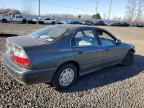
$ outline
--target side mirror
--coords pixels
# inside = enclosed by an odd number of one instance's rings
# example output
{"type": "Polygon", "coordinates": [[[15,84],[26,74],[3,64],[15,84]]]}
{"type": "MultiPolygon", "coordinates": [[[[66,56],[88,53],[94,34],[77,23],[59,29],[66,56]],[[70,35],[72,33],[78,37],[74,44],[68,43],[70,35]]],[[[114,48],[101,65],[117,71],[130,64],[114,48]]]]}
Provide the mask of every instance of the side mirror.
{"type": "Polygon", "coordinates": [[[119,40],[116,40],[116,44],[119,45],[117,44],[121,44],[121,40],[117,39],[119,40]]]}

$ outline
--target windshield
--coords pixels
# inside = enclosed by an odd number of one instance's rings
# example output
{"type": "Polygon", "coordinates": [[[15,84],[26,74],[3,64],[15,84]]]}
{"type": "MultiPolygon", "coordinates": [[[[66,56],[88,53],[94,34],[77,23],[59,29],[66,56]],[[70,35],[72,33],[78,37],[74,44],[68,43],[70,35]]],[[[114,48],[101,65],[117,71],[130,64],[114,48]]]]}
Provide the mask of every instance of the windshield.
{"type": "Polygon", "coordinates": [[[36,38],[43,40],[49,41],[53,41],[59,37],[66,32],[67,29],[62,27],[49,27],[45,28],[30,34],[31,35],[36,38]]]}

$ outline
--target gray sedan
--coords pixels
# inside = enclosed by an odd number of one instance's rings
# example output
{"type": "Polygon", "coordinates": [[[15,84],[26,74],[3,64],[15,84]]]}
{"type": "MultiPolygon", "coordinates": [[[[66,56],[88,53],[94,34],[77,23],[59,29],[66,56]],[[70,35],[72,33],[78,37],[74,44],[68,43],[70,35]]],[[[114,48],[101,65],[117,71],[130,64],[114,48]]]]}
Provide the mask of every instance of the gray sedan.
{"type": "Polygon", "coordinates": [[[131,65],[133,61],[135,50],[133,45],[127,44],[122,42],[107,31],[103,29],[94,27],[87,26],[59,25],[54,26],[49,26],[45,28],[30,34],[27,36],[10,37],[6,39],[6,43],[5,48],[3,52],[3,63],[6,70],[18,81],[23,84],[49,83],[53,86],[59,89],[65,89],[71,86],[79,77],[103,68],[117,64],[127,65],[131,65]]]}

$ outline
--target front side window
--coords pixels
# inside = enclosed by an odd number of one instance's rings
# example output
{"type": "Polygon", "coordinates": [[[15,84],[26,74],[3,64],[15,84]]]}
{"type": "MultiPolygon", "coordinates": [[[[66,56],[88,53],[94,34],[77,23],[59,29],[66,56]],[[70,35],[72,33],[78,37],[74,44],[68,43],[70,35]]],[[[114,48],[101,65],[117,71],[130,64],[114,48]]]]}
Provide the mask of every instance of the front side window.
{"type": "Polygon", "coordinates": [[[82,30],[78,32],[77,33],[75,36],[73,42],[74,40],[75,46],[93,46],[98,45],[98,43],[94,33],[93,30],[82,30]]]}
{"type": "Polygon", "coordinates": [[[45,20],[50,20],[50,18],[45,18],[45,20]]]}
{"type": "Polygon", "coordinates": [[[16,18],[22,18],[22,16],[16,16],[16,18]]]}
{"type": "Polygon", "coordinates": [[[39,39],[46,41],[52,41],[56,39],[66,32],[68,30],[66,28],[60,27],[49,27],[42,29],[31,34],[29,35],[39,39]]]}
{"type": "Polygon", "coordinates": [[[110,36],[111,35],[103,31],[97,31],[97,33],[100,39],[102,45],[107,46],[115,45],[116,43],[115,44],[115,39],[110,36]]]}

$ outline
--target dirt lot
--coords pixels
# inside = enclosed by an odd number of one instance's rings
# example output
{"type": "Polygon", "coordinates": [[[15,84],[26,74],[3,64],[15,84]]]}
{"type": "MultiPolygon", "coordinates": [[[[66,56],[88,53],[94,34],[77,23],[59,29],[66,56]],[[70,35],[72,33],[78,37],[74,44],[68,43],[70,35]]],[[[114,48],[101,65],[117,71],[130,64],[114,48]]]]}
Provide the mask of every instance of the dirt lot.
{"type": "MultiPolygon", "coordinates": [[[[101,70],[81,78],[80,79],[77,84],[76,84],[68,90],[59,92],[45,84],[30,85],[28,86],[20,84],[13,79],[4,69],[2,65],[0,65],[0,108],[4,108],[8,107],[13,108],[20,107],[30,107],[28,108],[37,107],[67,107],[90,108],[88,107],[97,108],[144,108],[144,51],[144,28],[133,28],[125,27],[127,28],[113,27],[102,27],[110,31],[115,35],[124,41],[134,44],[136,47],[136,53],[134,63],[133,65],[128,67],[116,66],[101,70]]],[[[9,36],[16,35],[24,35],[30,32],[40,28],[44,27],[44,25],[32,25],[10,24],[0,24],[0,38],[1,36],[0,44],[1,48],[4,42],[4,38],[9,36]]]]}

